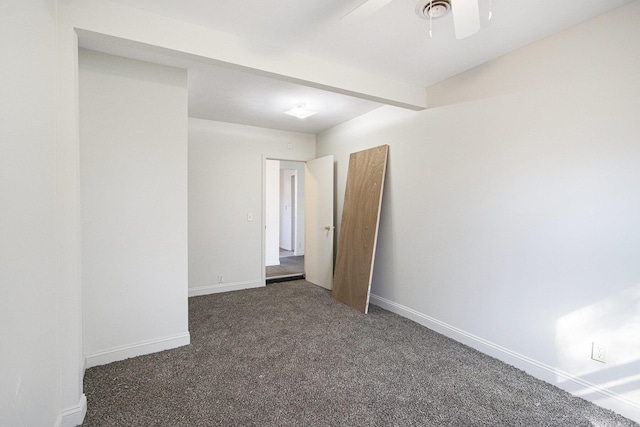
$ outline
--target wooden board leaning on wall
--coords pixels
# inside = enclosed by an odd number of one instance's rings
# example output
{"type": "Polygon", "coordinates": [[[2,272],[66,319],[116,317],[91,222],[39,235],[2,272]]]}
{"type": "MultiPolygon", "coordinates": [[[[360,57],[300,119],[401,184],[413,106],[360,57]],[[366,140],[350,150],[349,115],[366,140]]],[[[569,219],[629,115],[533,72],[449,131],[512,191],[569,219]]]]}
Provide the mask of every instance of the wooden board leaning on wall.
{"type": "Polygon", "coordinates": [[[388,144],[350,154],[345,194],[334,277],[333,298],[366,314],[368,308],[378,230],[381,205],[388,153],[388,144]]]}

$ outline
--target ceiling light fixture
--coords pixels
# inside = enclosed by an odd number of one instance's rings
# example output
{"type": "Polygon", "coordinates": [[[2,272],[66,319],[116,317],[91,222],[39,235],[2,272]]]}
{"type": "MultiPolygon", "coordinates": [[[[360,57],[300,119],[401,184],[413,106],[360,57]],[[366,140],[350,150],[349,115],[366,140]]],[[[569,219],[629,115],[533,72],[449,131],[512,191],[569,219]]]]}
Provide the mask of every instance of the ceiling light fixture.
{"type": "Polygon", "coordinates": [[[306,118],[317,113],[316,111],[313,111],[306,108],[306,104],[302,103],[298,104],[297,104],[295,108],[289,110],[284,112],[286,114],[302,119],[306,118]]]}

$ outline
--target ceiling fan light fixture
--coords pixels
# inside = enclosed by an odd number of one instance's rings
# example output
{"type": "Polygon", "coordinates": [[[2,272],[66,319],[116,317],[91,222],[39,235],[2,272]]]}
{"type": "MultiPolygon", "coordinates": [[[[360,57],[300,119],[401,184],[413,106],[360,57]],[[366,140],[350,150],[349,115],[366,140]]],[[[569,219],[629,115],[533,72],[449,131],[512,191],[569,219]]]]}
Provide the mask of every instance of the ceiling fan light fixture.
{"type": "Polygon", "coordinates": [[[306,104],[302,103],[298,104],[292,109],[285,111],[284,114],[287,114],[296,117],[300,119],[304,119],[308,117],[317,113],[316,111],[313,111],[306,108],[306,104]]]}
{"type": "Polygon", "coordinates": [[[416,9],[416,13],[420,18],[427,19],[436,19],[441,17],[447,14],[451,9],[451,4],[450,0],[422,0],[417,3],[416,9]]]}

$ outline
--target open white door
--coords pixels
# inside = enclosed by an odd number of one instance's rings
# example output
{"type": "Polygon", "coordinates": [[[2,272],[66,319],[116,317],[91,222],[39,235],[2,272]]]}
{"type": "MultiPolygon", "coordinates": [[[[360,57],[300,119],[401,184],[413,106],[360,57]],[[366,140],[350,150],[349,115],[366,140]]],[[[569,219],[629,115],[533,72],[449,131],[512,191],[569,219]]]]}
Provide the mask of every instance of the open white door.
{"type": "Polygon", "coordinates": [[[307,161],[305,171],[305,253],[304,264],[306,280],[312,283],[331,290],[333,286],[333,243],[334,233],[333,210],[333,168],[334,162],[333,155],[307,161]]]}

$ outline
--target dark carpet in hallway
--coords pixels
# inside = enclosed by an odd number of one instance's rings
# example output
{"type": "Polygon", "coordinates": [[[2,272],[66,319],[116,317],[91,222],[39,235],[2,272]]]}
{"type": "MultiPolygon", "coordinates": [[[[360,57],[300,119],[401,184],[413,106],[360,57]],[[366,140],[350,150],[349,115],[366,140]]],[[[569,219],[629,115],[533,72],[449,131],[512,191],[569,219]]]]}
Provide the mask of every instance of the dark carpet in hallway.
{"type": "Polygon", "coordinates": [[[280,265],[268,266],[266,268],[266,277],[268,278],[285,276],[296,275],[300,275],[304,274],[304,256],[290,256],[286,257],[280,257],[280,265]]]}

